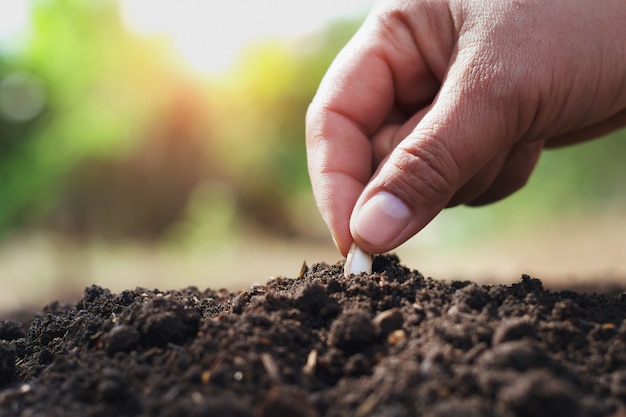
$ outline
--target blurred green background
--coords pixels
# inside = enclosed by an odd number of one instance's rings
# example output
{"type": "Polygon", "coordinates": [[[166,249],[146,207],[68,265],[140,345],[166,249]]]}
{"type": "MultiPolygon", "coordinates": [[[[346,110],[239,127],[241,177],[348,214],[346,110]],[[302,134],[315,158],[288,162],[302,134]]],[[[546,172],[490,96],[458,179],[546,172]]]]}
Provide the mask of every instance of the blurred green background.
{"type": "MultiPolygon", "coordinates": [[[[91,282],[117,289],[139,286],[172,288],[189,285],[239,288],[272,275],[296,276],[302,260],[336,262],[339,258],[314,206],[307,175],[304,142],[304,113],[327,66],[363,20],[371,0],[304,5],[239,1],[209,5],[198,1],[165,2],[141,0],[7,0],[0,18],[0,279],[3,285],[0,310],[53,299],[77,297],[91,282]]],[[[456,208],[447,211],[417,237],[397,251],[407,264],[435,277],[514,281],[521,272],[586,279],[604,274],[620,275],[626,247],[623,237],[626,197],[624,190],[626,144],[623,130],[601,141],[545,153],[528,187],[508,200],[482,209],[456,208]]]]}

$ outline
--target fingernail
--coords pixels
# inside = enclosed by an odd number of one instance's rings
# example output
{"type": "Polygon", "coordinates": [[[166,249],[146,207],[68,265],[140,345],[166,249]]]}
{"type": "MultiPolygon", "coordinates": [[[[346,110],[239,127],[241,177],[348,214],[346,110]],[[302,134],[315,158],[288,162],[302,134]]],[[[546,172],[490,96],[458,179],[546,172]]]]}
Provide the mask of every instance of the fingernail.
{"type": "Polygon", "coordinates": [[[357,215],[355,223],[355,233],[362,239],[373,245],[378,246],[386,245],[396,238],[401,231],[407,226],[411,218],[411,212],[407,206],[397,197],[387,192],[381,192],[374,195],[370,200],[366,202],[357,215]]]}

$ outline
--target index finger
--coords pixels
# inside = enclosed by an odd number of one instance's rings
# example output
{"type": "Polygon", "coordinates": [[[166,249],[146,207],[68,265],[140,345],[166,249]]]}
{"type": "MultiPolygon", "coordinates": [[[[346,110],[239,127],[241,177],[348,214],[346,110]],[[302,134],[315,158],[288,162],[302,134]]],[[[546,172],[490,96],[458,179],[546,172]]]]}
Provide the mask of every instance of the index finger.
{"type": "Polygon", "coordinates": [[[353,207],[372,174],[372,150],[369,138],[378,125],[382,123],[387,107],[391,107],[391,99],[379,85],[385,77],[380,77],[375,83],[362,80],[371,78],[370,71],[359,70],[359,65],[374,66],[362,57],[353,57],[354,52],[344,50],[327,73],[307,113],[306,131],[308,168],[315,198],[319,209],[341,253],[345,255],[352,241],[349,229],[349,220],[353,207]]]}
{"type": "Polygon", "coordinates": [[[437,81],[417,50],[409,29],[403,30],[400,24],[395,27],[396,32],[392,38],[378,23],[366,23],[336,58],[324,78],[307,112],[306,129],[308,169],[317,205],[341,253],[346,255],[353,240],[349,228],[350,217],[355,204],[376,168],[372,166],[372,146],[370,139],[380,128],[394,107],[418,108],[433,97],[438,85],[437,81]]]}

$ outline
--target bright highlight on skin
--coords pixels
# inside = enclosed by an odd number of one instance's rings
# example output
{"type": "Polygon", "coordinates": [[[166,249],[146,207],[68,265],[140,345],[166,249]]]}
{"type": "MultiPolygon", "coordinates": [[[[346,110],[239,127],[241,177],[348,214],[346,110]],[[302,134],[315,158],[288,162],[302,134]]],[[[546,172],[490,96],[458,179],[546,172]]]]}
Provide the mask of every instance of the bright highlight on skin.
{"type": "Polygon", "coordinates": [[[349,251],[344,267],[344,274],[347,278],[351,275],[357,275],[363,273],[370,274],[372,271],[372,262],[371,255],[360,248],[354,242],[349,251]]]}

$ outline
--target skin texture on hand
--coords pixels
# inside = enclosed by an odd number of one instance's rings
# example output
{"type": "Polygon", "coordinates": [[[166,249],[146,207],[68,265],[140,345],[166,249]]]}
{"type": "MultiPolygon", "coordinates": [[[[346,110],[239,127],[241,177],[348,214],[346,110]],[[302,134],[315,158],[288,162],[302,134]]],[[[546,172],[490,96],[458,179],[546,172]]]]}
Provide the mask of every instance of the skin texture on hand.
{"type": "Polygon", "coordinates": [[[307,152],[309,172],[317,205],[340,251],[345,255],[354,241],[367,252],[380,253],[393,249],[417,233],[444,208],[459,204],[482,205],[507,197],[526,183],[544,147],[567,145],[591,139],[626,125],[626,2],[619,0],[594,1],[588,0],[483,0],[465,1],[389,0],[378,2],[358,32],[332,63],[307,111],[307,152]]]}

